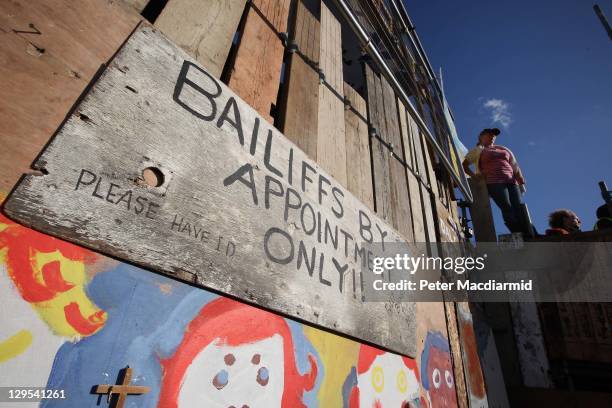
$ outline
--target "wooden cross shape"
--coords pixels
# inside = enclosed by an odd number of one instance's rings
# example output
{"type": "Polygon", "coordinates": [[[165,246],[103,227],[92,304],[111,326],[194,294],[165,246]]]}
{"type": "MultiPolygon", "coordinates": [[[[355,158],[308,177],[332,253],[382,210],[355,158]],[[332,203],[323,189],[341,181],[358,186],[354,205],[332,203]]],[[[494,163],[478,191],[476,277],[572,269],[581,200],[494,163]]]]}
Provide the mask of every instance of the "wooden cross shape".
{"type": "Polygon", "coordinates": [[[110,385],[106,384],[102,385],[97,385],[94,391],[95,394],[107,395],[107,400],[109,404],[112,404],[110,408],[124,408],[125,400],[128,394],[137,395],[148,393],[151,388],[144,386],[137,386],[129,385],[132,378],[132,369],[128,366],[122,370],[123,374],[121,382],[116,385],[110,385]]]}

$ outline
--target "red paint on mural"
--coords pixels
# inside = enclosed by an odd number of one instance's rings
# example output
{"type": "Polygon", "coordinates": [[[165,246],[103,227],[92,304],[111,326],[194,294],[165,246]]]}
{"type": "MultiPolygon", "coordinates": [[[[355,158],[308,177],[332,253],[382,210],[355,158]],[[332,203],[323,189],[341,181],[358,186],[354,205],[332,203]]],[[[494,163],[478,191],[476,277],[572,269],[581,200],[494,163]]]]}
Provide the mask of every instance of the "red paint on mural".
{"type": "MultiPolygon", "coordinates": [[[[23,300],[35,305],[45,302],[52,301],[62,294],[70,291],[75,288],[75,284],[65,279],[62,269],[62,262],[71,261],[87,264],[94,263],[96,255],[92,252],[80,247],[30,229],[13,222],[0,213],[0,250],[5,252],[5,260],[8,273],[23,300]],[[38,255],[53,255],[56,259],[42,261],[38,259],[38,255]]],[[[76,295],[75,300],[63,307],[66,321],[79,335],[88,335],[92,334],[104,325],[106,315],[104,311],[98,310],[86,316],[82,313],[81,307],[78,302],[84,300],[76,295]]],[[[47,302],[43,308],[52,307],[47,302]]]]}
{"type": "Polygon", "coordinates": [[[159,402],[159,406],[167,408],[177,407],[179,392],[183,382],[186,371],[192,362],[203,349],[214,342],[218,344],[235,347],[267,339],[279,334],[283,339],[284,379],[284,388],[282,398],[282,407],[306,407],[302,401],[303,392],[310,390],[314,387],[317,375],[317,364],[314,356],[308,355],[310,369],[304,376],[299,373],[295,362],[294,347],[290,330],[286,322],[283,318],[266,311],[225,298],[218,298],[202,308],[199,313],[189,324],[182,341],[174,354],[170,358],[160,361],[164,371],[159,402]]]}
{"type": "Polygon", "coordinates": [[[470,387],[469,391],[474,396],[481,399],[485,397],[485,392],[484,381],[481,369],[479,356],[478,356],[476,339],[472,321],[464,321],[461,323],[462,327],[461,337],[465,354],[467,358],[467,365],[468,379],[470,387]]]}
{"type": "Polygon", "coordinates": [[[82,313],[79,306],[75,301],[65,306],[64,311],[67,322],[78,332],[83,335],[90,335],[94,333],[104,325],[105,321],[105,311],[99,311],[86,317],[82,313]]]}

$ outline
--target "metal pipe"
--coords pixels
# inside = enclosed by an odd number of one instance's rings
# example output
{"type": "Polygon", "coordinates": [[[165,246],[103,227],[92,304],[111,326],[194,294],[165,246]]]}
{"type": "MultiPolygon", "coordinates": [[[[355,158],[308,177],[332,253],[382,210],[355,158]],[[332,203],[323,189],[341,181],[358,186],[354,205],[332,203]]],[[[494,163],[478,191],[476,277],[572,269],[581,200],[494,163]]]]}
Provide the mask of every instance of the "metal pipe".
{"type": "Polygon", "coordinates": [[[411,102],[402,87],[393,74],[361,25],[344,0],[334,0],[339,9],[353,29],[366,51],[370,54],[381,70],[383,74],[406,105],[412,116],[420,129],[425,135],[436,151],[441,159],[443,164],[446,168],[465,196],[466,201],[473,203],[473,197],[468,185],[463,183],[459,176],[455,172],[453,167],[440,146],[411,102]]]}

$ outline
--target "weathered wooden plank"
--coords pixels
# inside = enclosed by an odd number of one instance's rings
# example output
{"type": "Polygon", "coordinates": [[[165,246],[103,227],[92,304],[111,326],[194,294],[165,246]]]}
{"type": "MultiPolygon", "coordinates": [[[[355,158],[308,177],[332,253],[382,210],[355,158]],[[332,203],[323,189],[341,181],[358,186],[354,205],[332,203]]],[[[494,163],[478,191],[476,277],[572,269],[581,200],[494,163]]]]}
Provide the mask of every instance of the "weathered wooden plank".
{"type": "Polygon", "coordinates": [[[345,83],[344,88],[344,93],[350,104],[344,113],[346,134],[346,156],[351,159],[346,161],[347,185],[348,190],[354,194],[366,205],[372,210],[374,210],[374,200],[372,186],[372,177],[371,160],[369,140],[367,118],[367,109],[365,101],[351,86],[345,83]]]}
{"type": "Polygon", "coordinates": [[[298,0],[296,4],[296,15],[291,36],[293,43],[297,48],[297,53],[308,63],[314,68],[318,68],[320,64],[320,29],[320,18],[321,6],[319,1],[315,0],[298,0]]]}
{"type": "Polygon", "coordinates": [[[171,39],[191,55],[218,79],[221,75],[247,0],[234,0],[230,1],[216,0],[169,0],[154,24],[171,39]]]}
{"type": "Polygon", "coordinates": [[[421,142],[422,140],[421,133],[416,123],[409,114],[407,116],[412,144],[416,159],[415,162],[418,169],[421,197],[421,201],[423,206],[423,210],[426,236],[429,242],[436,242],[435,225],[435,219],[432,207],[432,198],[430,193],[427,188],[428,184],[428,173],[421,142]]]}
{"type": "Polygon", "coordinates": [[[390,191],[391,209],[393,213],[393,226],[410,242],[414,242],[414,235],[412,223],[412,219],[406,175],[406,170],[400,161],[404,161],[398,113],[397,98],[392,88],[383,76],[381,78],[381,85],[384,104],[385,118],[387,133],[386,140],[388,140],[394,154],[398,156],[400,160],[390,153],[389,155],[390,181],[391,186],[390,191]]]}
{"type": "Polygon", "coordinates": [[[415,121],[407,111],[407,122],[410,142],[410,146],[413,158],[412,162],[415,172],[419,177],[420,181],[427,184],[428,182],[423,155],[423,151],[419,148],[420,146],[420,132],[418,126],[415,121]]]}
{"type": "Polygon", "coordinates": [[[287,32],[288,14],[291,1],[289,0],[253,0],[252,3],[255,9],[264,16],[265,20],[270,24],[277,33],[287,32]]]}
{"type": "Polygon", "coordinates": [[[124,41],[139,21],[139,16],[113,4],[91,0],[82,0],[76,8],[73,1],[42,1],[17,1],[0,2],[0,54],[3,62],[0,66],[0,122],[2,126],[0,133],[0,162],[11,164],[0,167],[0,191],[9,192],[22,173],[27,171],[31,162],[60,124],[69,110],[103,62],[107,61],[124,41]]]}
{"type": "MultiPolygon", "coordinates": [[[[465,375],[465,385],[469,402],[469,407],[488,407],[490,403],[488,400],[487,395],[479,351],[471,310],[468,302],[458,302],[455,304],[461,349],[462,363],[465,375]]],[[[522,303],[528,305],[528,303],[522,303]]]]}
{"type": "Polygon", "coordinates": [[[441,194],[438,188],[438,182],[436,174],[433,168],[434,158],[432,152],[426,139],[424,135],[420,132],[421,138],[421,145],[423,150],[423,154],[425,162],[425,167],[432,192],[432,193],[437,201],[441,194]]]}
{"type": "Polygon", "coordinates": [[[387,134],[383,95],[379,77],[368,64],[365,64],[366,77],[368,97],[368,119],[378,136],[371,137],[372,164],[375,200],[375,208],[378,215],[393,225],[393,211],[391,205],[391,186],[389,164],[389,150],[380,139],[386,142],[385,138],[387,134]]]}
{"type": "Polygon", "coordinates": [[[29,1],[15,0],[1,3],[2,16],[0,16],[0,24],[9,31],[16,30],[19,36],[32,44],[43,54],[50,52],[58,59],[74,70],[73,76],[91,77],[98,70],[100,57],[107,58],[117,49],[117,41],[124,40],[141,18],[137,13],[128,11],[122,6],[94,0],[85,0],[76,4],[69,0],[29,1]]]}
{"type": "Polygon", "coordinates": [[[344,86],[341,35],[341,25],[323,1],[320,6],[320,68],[324,75],[326,83],[336,92],[342,96],[344,91],[344,86]]]}
{"type": "Polygon", "coordinates": [[[455,389],[457,394],[457,408],[468,408],[468,398],[464,371],[461,344],[457,319],[457,313],[454,302],[444,302],[444,309],[446,317],[446,323],[449,343],[453,364],[453,372],[455,389]]]}
{"type": "Polygon", "coordinates": [[[307,7],[305,3],[301,0],[296,3],[295,20],[291,37],[298,51],[291,54],[288,60],[286,70],[287,89],[280,119],[281,129],[288,138],[295,143],[312,159],[317,160],[317,155],[319,99],[319,76],[314,67],[318,64],[320,52],[320,24],[318,19],[317,10],[313,11],[313,7],[307,7]]]}
{"type": "Polygon", "coordinates": [[[414,233],[412,227],[412,216],[410,206],[410,200],[406,178],[406,172],[405,167],[396,159],[390,156],[390,170],[391,192],[391,205],[393,212],[394,226],[408,242],[414,242],[414,233]]]}
{"type": "Polygon", "coordinates": [[[363,302],[361,265],[374,255],[362,249],[365,242],[400,241],[400,236],[245,103],[154,28],[144,23],[130,38],[33,166],[44,171],[42,176],[26,176],[4,204],[7,215],[32,227],[135,263],[259,305],[409,356],[415,356],[414,303],[363,302]],[[157,174],[158,183],[146,184],[142,173],[147,169],[157,174]]]}
{"type": "Polygon", "coordinates": [[[342,52],[340,24],[325,4],[321,1],[320,38],[320,67],[324,76],[324,81],[320,84],[319,97],[317,146],[317,162],[345,187],[347,186],[345,134],[345,120],[338,120],[344,116],[344,102],[342,52]]]}
{"type": "Polygon", "coordinates": [[[413,232],[415,242],[426,242],[423,208],[422,199],[419,183],[414,173],[416,169],[414,153],[412,147],[411,137],[408,126],[407,116],[408,114],[404,104],[398,99],[400,127],[403,144],[403,149],[404,159],[408,167],[406,170],[406,176],[407,180],[409,197],[411,206],[411,216],[413,224],[413,232]]]}
{"type": "Polygon", "coordinates": [[[470,207],[470,215],[475,237],[478,242],[497,242],[497,236],[494,223],[491,205],[486,184],[483,178],[469,178],[468,182],[473,195],[474,201],[470,207]]]}
{"type": "Polygon", "coordinates": [[[284,49],[282,42],[278,34],[286,31],[289,8],[289,0],[257,0],[250,4],[235,61],[230,73],[228,84],[232,89],[254,108],[270,123],[274,122],[272,112],[277,100],[284,49]]]}
{"type": "Polygon", "coordinates": [[[386,130],[385,139],[392,147],[395,153],[403,160],[403,153],[401,148],[402,144],[401,136],[399,127],[399,123],[397,103],[397,98],[393,89],[386,79],[381,75],[380,80],[382,96],[384,103],[384,110],[385,112],[384,117],[386,125],[385,128],[386,130]]]}
{"type": "Polygon", "coordinates": [[[439,224],[440,242],[459,242],[460,239],[459,234],[459,230],[456,223],[455,223],[451,214],[445,206],[438,200],[436,200],[437,210],[438,226],[439,224]]]}
{"type": "Polygon", "coordinates": [[[428,242],[437,242],[436,232],[435,231],[436,219],[436,215],[434,212],[434,196],[429,191],[422,187],[422,198],[427,229],[427,234],[428,242]]]}
{"type": "Polygon", "coordinates": [[[139,13],[142,12],[145,7],[146,7],[150,0],[121,0],[120,2],[134,10],[139,13]]]}
{"type": "Polygon", "coordinates": [[[417,149],[422,149],[425,168],[425,172],[429,185],[430,190],[427,194],[428,197],[423,196],[423,200],[425,205],[429,242],[433,242],[437,241],[436,236],[436,224],[438,223],[438,219],[436,213],[438,197],[437,179],[432,166],[431,159],[424,135],[419,130],[418,134],[417,149]]]}

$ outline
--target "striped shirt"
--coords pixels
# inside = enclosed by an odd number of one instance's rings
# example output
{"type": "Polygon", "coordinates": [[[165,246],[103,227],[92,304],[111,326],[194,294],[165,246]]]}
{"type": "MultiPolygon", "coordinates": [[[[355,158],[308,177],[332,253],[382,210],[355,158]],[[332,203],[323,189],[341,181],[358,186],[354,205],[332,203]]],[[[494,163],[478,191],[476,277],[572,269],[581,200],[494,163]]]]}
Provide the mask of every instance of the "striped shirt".
{"type": "Polygon", "coordinates": [[[502,146],[496,145],[484,147],[480,155],[479,163],[480,171],[484,175],[487,184],[503,183],[506,184],[517,184],[515,173],[513,167],[514,158],[510,150],[502,146]]]}

